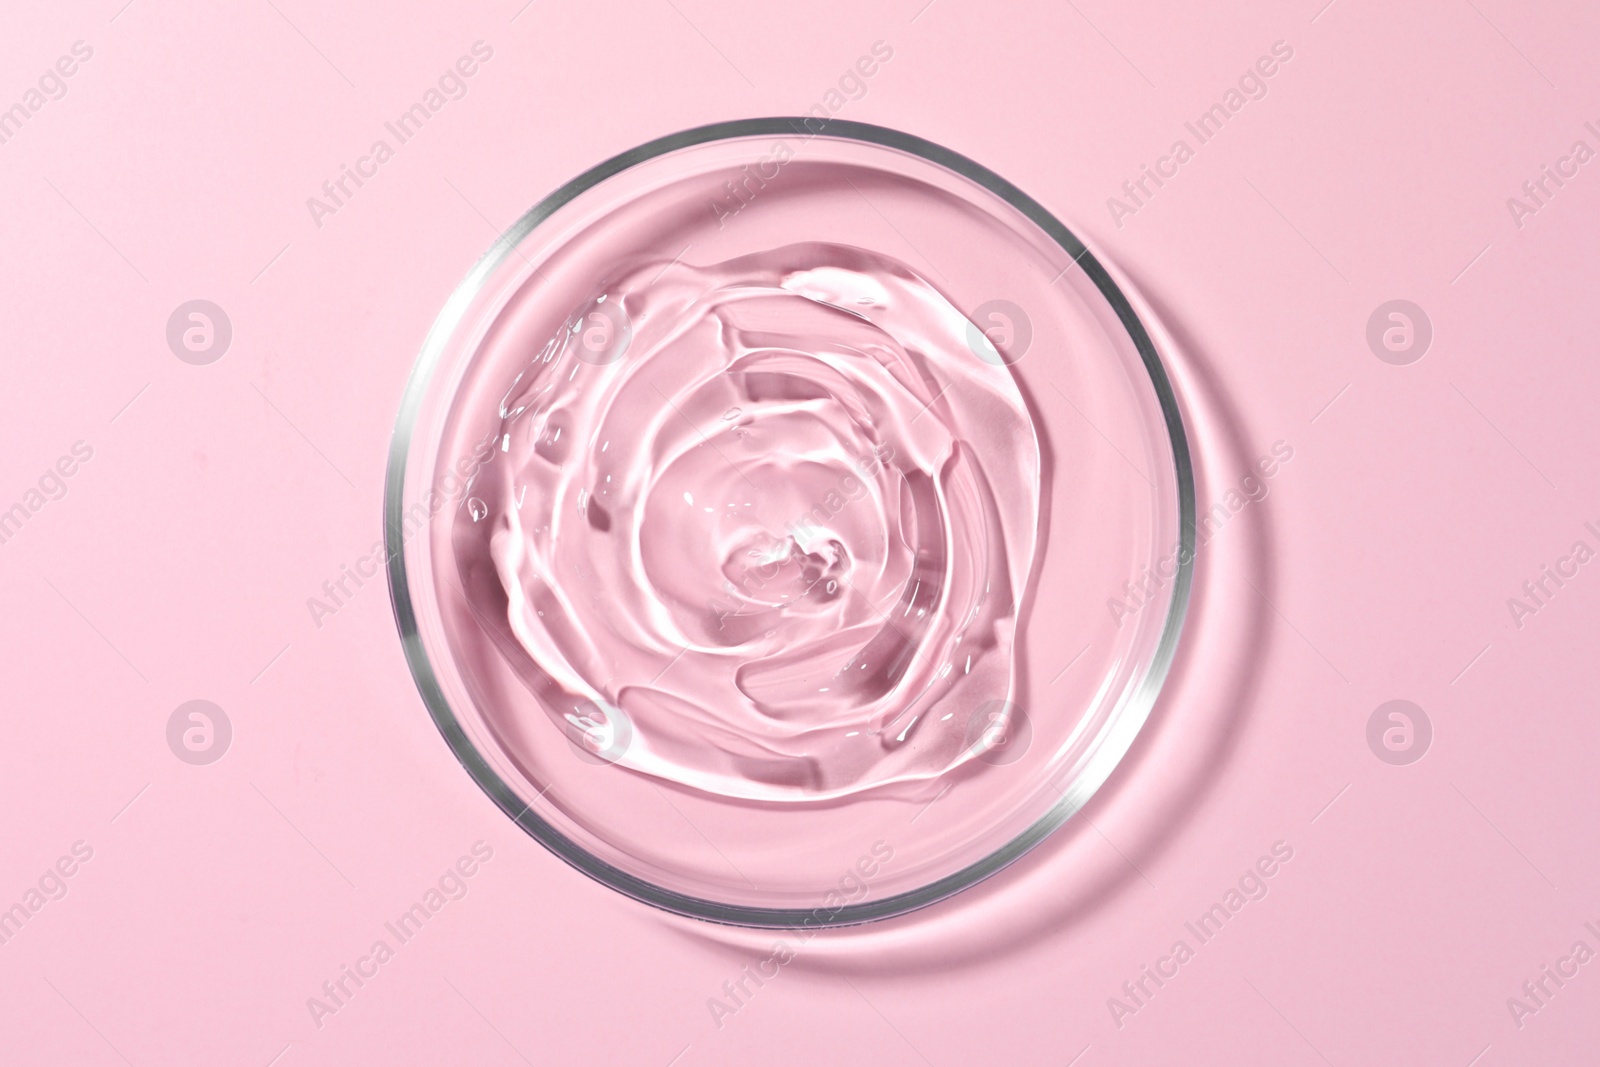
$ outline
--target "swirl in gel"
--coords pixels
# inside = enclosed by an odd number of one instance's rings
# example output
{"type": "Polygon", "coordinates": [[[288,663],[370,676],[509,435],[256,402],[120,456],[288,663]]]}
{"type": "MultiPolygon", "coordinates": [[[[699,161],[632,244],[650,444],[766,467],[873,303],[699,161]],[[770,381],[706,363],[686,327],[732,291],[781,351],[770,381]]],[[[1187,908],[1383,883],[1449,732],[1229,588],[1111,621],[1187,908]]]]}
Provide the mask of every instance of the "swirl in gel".
{"type": "Polygon", "coordinates": [[[1019,384],[964,316],[924,279],[894,259],[839,245],[797,244],[706,267],[657,261],[629,266],[532,356],[503,396],[497,441],[455,523],[452,546],[475,612],[554,729],[585,740],[616,766],[722,796],[773,802],[829,799],[895,783],[932,779],[981,753],[967,729],[976,708],[1014,696],[1017,604],[1027,588],[1039,525],[1040,447],[1019,384]]]}

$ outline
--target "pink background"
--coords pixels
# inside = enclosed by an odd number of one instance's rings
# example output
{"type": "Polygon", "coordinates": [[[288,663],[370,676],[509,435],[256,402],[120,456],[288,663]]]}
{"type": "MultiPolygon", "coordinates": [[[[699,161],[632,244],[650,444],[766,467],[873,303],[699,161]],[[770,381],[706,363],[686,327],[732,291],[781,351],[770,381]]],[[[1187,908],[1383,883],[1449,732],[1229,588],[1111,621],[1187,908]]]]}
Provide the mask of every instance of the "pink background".
{"type": "Polygon", "coordinates": [[[1491,0],[1201,5],[911,3],[769,7],[709,0],[658,0],[605,8],[556,0],[346,6],[255,0],[226,9],[113,0],[14,12],[0,43],[0,108],[18,101],[80,39],[94,54],[0,149],[4,248],[0,511],[20,502],[79,440],[94,453],[0,548],[8,727],[0,758],[0,910],[20,901],[79,840],[94,853],[0,950],[0,1059],[9,1064],[809,1063],[932,1064],[1550,1064],[1598,1059],[1600,963],[1588,962],[1535,1013],[1514,1019],[1506,1001],[1600,926],[1593,783],[1600,568],[1587,565],[1517,629],[1506,602],[1600,523],[1593,345],[1600,169],[1587,164],[1519,227],[1506,201],[1600,127],[1600,10],[1491,0]],[[895,52],[838,115],[905,129],[971,155],[1039,198],[1128,276],[1160,314],[1200,455],[1202,507],[1217,499],[1280,439],[1295,457],[1201,552],[1198,596],[1175,680],[1129,760],[1075,826],[992,883],[918,916],[814,939],[719,1027],[706,1002],[771,953],[775,938],[656,914],[572,872],[509,823],[459,768],[425,713],[400,653],[385,588],[373,581],[318,628],[305,602],[378,540],[386,446],[404,381],[434,313],[494,235],[546,192],[604,157],[667,132],[723,118],[806,112],[880,39],[895,52]],[[314,224],[305,204],[480,39],[494,57],[334,215],[314,224]],[[1120,228],[1105,204],[1281,40],[1294,58],[1120,228]],[[307,1005],[480,839],[494,857],[336,1013],[314,1022],[307,1005]],[[1205,911],[1280,840],[1294,857],[1132,1015],[1107,1007],[1205,911]],[[1373,708],[1398,697],[1419,703],[1434,724],[1432,750],[1409,767],[1381,763],[1364,737],[1373,708]],[[1395,297],[1423,306],[1435,336],[1422,361],[1393,367],[1367,348],[1367,317],[1395,297]],[[225,308],[234,338],[220,362],[193,367],[167,348],[167,316],[195,297],[225,308]],[[235,734],[220,762],[191,767],[167,748],[168,716],[196,697],[224,708],[235,734]]]}

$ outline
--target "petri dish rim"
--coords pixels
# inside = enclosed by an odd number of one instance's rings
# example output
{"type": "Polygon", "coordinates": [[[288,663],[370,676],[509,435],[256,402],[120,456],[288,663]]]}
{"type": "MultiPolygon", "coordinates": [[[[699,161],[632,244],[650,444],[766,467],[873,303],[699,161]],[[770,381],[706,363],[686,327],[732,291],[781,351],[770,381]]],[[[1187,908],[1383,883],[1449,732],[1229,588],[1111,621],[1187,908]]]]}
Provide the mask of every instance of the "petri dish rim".
{"type": "Polygon", "coordinates": [[[1108,779],[1141,730],[1169,672],[1181,634],[1192,586],[1196,533],[1193,467],[1181,410],[1159,352],[1127,296],[1086,246],[1042,205],[1001,176],[969,158],[929,140],[886,127],[838,119],[768,117],[714,123],[663,136],[607,159],[567,182],[531,207],[494,242],[448,299],[429,332],[407,382],[390,447],[383,504],[388,583],[404,654],[430,715],[460,764],[511,820],[567,864],[628,897],[676,914],[727,925],[780,929],[845,927],[900,915],[940,902],[990,877],[1025,855],[1076,814],[1108,779]],[[1137,684],[1105,724],[1102,738],[1087,764],[1057,802],[1027,828],[978,861],[917,888],[879,899],[831,908],[767,908],[721,902],[665,889],[592,855],[538,815],[478,751],[449,703],[423,642],[407,576],[404,529],[405,483],[418,417],[440,361],[467,308],[499,266],[535,228],[569,202],[618,173],[659,156],[704,143],[769,135],[836,138],[873,144],[918,156],[978,184],[1014,207],[1066,251],[1108,302],[1139,354],[1160,407],[1173,458],[1179,520],[1178,568],[1156,648],[1137,684]]]}

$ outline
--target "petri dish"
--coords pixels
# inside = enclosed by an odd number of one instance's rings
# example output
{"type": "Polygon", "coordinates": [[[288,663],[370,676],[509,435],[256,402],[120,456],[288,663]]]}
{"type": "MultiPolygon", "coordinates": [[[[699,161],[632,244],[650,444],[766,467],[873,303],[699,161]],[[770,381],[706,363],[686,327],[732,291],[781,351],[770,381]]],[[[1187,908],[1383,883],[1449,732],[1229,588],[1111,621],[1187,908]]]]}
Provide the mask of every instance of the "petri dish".
{"type": "Polygon", "coordinates": [[[1109,270],[1041,204],[977,162],[909,133],[840,120],[773,117],[716,124],[663,137],[599,164],[538,202],[490,248],[444,305],[411,374],[393,438],[384,505],[390,587],[403,648],[426,706],[463,767],[507,816],[562,860],[634,899],[707,921],[776,928],[845,926],[901,914],[949,897],[1004,868],[1070,819],[1106,780],[1141,728],[1166,676],[1182,628],[1194,560],[1194,488],[1182,416],[1156,346],[1109,270]]]}

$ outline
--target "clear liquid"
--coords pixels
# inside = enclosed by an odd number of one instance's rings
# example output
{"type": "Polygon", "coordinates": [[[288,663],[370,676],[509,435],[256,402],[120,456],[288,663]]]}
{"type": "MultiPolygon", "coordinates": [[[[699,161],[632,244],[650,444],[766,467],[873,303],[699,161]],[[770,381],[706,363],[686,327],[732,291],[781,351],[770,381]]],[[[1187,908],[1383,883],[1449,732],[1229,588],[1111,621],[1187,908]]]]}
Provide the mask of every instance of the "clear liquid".
{"type": "Polygon", "coordinates": [[[810,242],[709,265],[641,260],[575,310],[553,336],[500,334],[497,343],[528,352],[500,400],[495,448],[474,479],[471,500],[454,521],[454,551],[479,613],[508,621],[498,644],[552,727],[615,767],[723,796],[758,801],[822,800],[939,776],[1004,742],[1004,727],[970,730],[974,707],[1009,707],[1016,679],[1015,627],[1039,532],[1041,450],[1031,417],[1003,353],[1004,338],[984,335],[931,284],[899,260],[855,248],[810,242]]]}

